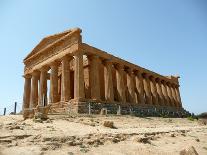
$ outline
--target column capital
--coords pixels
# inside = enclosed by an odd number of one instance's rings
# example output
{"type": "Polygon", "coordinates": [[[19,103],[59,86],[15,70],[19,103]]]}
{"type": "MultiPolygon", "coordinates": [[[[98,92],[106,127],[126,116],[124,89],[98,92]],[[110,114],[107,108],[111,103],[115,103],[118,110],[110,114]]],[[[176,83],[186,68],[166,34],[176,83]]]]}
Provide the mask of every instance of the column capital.
{"type": "Polygon", "coordinates": [[[149,77],[152,76],[146,73],[142,73],[142,75],[145,79],[149,79],[149,77]]]}
{"type": "Polygon", "coordinates": [[[123,70],[124,69],[124,65],[119,63],[117,63],[116,65],[115,63],[115,68],[118,69],[123,70]]]}
{"type": "Polygon", "coordinates": [[[41,73],[37,70],[34,71],[30,74],[33,76],[39,76],[40,74],[41,73]]]}
{"type": "Polygon", "coordinates": [[[49,66],[44,66],[39,69],[41,71],[48,71],[49,70],[49,66]]]}
{"type": "Polygon", "coordinates": [[[167,86],[172,86],[172,83],[168,82],[166,82],[167,86]]]}
{"type": "Polygon", "coordinates": [[[21,77],[24,77],[26,79],[28,79],[32,77],[30,74],[26,74],[21,77]]]}
{"type": "Polygon", "coordinates": [[[114,63],[109,59],[104,59],[103,62],[104,65],[108,65],[106,64],[111,65],[114,63]]]}
{"type": "Polygon", "coordinates": [[[67,55],[63,56],[60,60],[61,62],[64,61],[69,61],[73,59],[73,56],[71,55],[67,55]]]}
{"type": "Polygon", "coordinates": [[[126,72],[130,74],[132,74],[133,70],[130,68],[126,68],[126,72]]]}
{"type": "Polygon", "coordinates": [[[97,55],[87,55],[87,58],[90,60],[98,59],[100,57],[97,55]]]}
{"type": "Polygon", "coordinates": [[[57,66],[61,63],[57,61],[53,61],[55,62],[52,62],[49,64],[50,68],[56,66],[57,66]]]}
{"type": "Polygon", "coordinates": [[[161,80],[162,85],[163,84],[165,84],[168,83],[164,80],[161,80]]]}
{"type": "Polygon", "coordinates": [[[143,78],[142,73],[140,70],[136,70],[135,72],[134,70],[134,74],[139,77],[142,76],[143,78]]]}
{"type": "Polygon", "coordinates": [[[155,81],[158,83],[162,82],[160,81],[162,80],[158,77],[154,79],[156,80],[155,81]]]}
{"type": "Polygon", "coordinates": [[[78,50],[74,52],[73,51],[73,56],[79,56],[84,55],[84,52],[82,50],[78,50]]]}
{"type": "Polygon", "coordinates": [[[149,79],[154,82],[156,78],[153,76],[149,76],[149,79]]]}

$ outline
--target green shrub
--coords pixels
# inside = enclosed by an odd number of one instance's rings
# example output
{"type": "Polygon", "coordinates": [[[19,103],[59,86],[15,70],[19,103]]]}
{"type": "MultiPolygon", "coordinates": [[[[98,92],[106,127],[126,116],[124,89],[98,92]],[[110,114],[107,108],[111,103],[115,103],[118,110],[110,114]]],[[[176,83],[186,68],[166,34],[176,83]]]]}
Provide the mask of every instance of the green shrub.
{"type": "Polygon", "coordinates": [[[194,118],[191,116],[190,116],[186,118],[189,119],[187,120],[194,121],[194,118]]]}

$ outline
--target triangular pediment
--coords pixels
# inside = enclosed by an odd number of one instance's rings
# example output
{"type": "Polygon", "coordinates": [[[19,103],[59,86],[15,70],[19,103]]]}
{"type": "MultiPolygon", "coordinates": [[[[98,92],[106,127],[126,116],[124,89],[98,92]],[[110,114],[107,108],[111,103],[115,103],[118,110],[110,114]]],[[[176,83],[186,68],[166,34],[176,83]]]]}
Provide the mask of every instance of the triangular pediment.
{"type": "Polygon", "coordinates": [[[42,39],[36,47],[28,54],[24,60],[28,59],[29,58],[37,53],[48,46],[52,45],[53,43],[57,41],[62,39],[63,38],[68,34],[77,29],[71,29],[66,31],[65,31],[61,33],[59,33],[52,35],[46,37],[42,39]]]}

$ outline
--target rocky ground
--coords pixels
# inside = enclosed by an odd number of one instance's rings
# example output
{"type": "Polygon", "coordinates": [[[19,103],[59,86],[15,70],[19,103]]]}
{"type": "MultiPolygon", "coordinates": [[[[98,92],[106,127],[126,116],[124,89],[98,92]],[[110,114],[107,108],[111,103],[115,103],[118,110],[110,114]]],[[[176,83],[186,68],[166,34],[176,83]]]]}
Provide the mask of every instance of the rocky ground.
{"type": "Polygon", "coordinates": [[[138,155],[136,154],[145,155],[143,154],[160,155],[171,154],[173,155],[180,154],[181,150],[188,148],[193,146],[199,155],[207,155],[207,129],[206,120],[191,120],[184,118],[155,118],[149,117],[145,118],[141,118],[130,116],[79,116],[57,115],[50,115],[48,121],[35,120],[29,119],[24,121],[21,115],[11,115],[9,116],[0,116],[0,155],[8,155],[12,154],[19,155],[27,154],[32,155],[77,155],[81,154],[92,155],[138,155]]]}

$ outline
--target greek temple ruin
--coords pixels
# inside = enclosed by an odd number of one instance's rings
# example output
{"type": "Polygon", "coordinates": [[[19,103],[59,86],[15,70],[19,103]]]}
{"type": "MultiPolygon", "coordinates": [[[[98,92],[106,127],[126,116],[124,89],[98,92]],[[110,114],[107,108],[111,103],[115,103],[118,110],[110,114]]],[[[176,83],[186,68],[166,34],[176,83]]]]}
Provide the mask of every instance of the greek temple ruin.
{"type": "Polygon", "coordinates": [[[50,105],[49,113],[62,113],[66,112],[85,113],[92,112],[99,113],[102,108],[106,108],[110,114],[118,110],[122,113],[126,113],[130,111],[138,111],[141,109],[163,109],[176,112],[182,110],[183,110],[179,89],[179,76],[164,76],[119,58],[99,49],[82,42],[82,38],[81,34],[82,30],[78,28],[74,28],[67,31],[43,38],[37,46],[26,57],[23,62],[25,66],[24,71],[24,76],[25,81],[24,85],[23,108],[23,112],[28,114],[33,113],[34,109],[38,106],[42,107],[50,105]]]}

